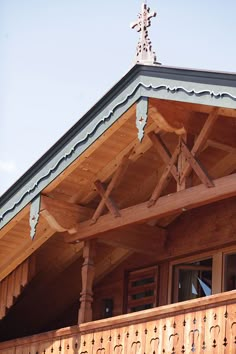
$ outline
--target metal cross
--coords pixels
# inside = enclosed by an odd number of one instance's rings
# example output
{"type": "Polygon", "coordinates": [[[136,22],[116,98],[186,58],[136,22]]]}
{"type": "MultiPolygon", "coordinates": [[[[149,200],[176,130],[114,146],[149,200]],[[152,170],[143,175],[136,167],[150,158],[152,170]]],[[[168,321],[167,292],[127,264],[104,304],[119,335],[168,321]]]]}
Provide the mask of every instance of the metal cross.
{"type": "Polygon", "coordinates": [[[138,20],[135,22],[131,24],[131,28],[136,28],[137,32],[140,32],[140,36],[139,41],[137,46],[136,59],[136,63],[152,64],[156,63],[156,55],[154,51],[152,49],[152,45],[151,41],[148,36],[148,32],[147,28],[150,27],[151,23],[151,18],[155,17],[156,16],[156,12],[154,12],[150,13],[150,9],[145,2],[142,5],[142,12],[138,14],[138,20]]]}

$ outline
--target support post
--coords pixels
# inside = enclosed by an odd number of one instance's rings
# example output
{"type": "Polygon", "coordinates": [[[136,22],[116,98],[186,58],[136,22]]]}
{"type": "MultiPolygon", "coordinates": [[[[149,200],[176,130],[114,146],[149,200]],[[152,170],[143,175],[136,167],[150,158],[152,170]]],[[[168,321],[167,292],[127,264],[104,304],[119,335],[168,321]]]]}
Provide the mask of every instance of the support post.
{"type": "Polygon", "coordinates": [[[92,312],[93,292],[92,290],[95,271],[94,263],[95,247],[95,240],[89,241],[85,241],[83,251],[84,262],[82,266],[82,288],[80,300],[80,306],[78,318],[78,324],[92,321],[92,312]]]}

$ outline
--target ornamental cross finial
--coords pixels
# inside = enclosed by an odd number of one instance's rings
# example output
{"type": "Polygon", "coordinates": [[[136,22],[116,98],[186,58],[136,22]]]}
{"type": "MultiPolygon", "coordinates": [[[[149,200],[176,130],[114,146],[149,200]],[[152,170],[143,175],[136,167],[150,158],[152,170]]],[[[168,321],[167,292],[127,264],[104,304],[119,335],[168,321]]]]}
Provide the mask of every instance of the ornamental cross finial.
{"type": "Polygon", "coordinates": [[[152,44],[150,38],[149,40],[148,32],[147,28],[150,27],[151,23],[151,18],[155,17],[156,16],[156,12],[150,12],[150,10],[145,1],[142,5],[142,12],[138,14],[138,20],[135,22],[131,24],[131,28],[136,28],[136,29],[138,33],[139,31],[140,35],[139,41],[137,46],[136,61],[138,63],[148,64],[152,64],[157,63],[156,60],[156,55],[154,51],[152,49],[152,44]]]}

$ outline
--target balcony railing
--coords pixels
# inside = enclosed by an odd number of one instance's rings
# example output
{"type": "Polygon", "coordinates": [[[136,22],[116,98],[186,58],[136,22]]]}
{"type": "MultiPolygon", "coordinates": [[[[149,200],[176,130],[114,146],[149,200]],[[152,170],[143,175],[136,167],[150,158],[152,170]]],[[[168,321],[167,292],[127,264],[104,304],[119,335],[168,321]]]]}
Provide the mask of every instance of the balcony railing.
{"type": "Polygon", "coordinates": [[[236,290],[225,293],[148,310],[80,325],[6,342],[0,344],[0,354],[47,354],[51,353],[66,354],[124,354],[156,354],[207,353],[231,354],[236,353],[236,290]]]}

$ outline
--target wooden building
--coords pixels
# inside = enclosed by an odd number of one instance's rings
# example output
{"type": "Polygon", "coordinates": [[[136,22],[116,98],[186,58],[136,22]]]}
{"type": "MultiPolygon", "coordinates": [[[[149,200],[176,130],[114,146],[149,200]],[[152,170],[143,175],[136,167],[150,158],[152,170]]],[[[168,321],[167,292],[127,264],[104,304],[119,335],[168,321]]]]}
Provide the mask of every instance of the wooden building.
{"type": "Polygon", "coordinates": [[[170,353],[236,353],[236,253],[236,75],[232,74],[148,65],[138,63],[31,168],[1,197],[0,264],[0,354],[29,354],[58,353],[77,354],[170,353]]]}

